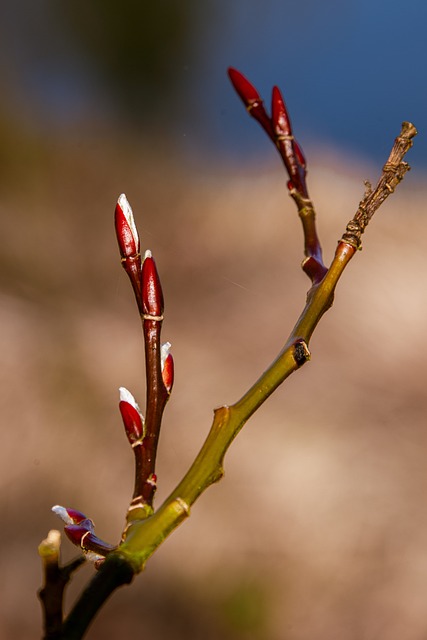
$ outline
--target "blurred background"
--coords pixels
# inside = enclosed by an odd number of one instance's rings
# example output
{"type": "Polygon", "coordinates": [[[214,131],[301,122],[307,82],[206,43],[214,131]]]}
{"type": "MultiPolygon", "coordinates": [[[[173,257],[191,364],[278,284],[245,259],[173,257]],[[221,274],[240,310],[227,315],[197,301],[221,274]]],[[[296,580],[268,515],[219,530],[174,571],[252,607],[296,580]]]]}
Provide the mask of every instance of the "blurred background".
{"type": "MultiPolygon", "coordinates": [[[[376,181],[403,119],[413,121],[420,132],[408,157],[413,169],[367,230],[363,252],[355,258],[339,286],[334,307],[324,318],[311,341],[312,361],[288,381],[249,422],[227,455],[223,482],[210,489],[193,508],[192,517],[158,550],[134,585],[117,593],[95,621],[88,638],[144,637],[203,640],[420,639],[427,635],[426,375],[425,216],[427,156],[426,127],[426,3],[422,0],[356,0],[233,2],[143,2],[22,0],[1,4],[0,208],[2,229],[0,331],[2,422],[0,506],[2,515],[0,637],[10,640],[41,636],[41,618],[36,593],[42,579],[36,548],[49,529],[61,526],[49,509],[57,503],[81,510],[96,521],[98,535],[113,542],[119,538],[132,487],[133,463],[118,413],[118,386],[127,386],[144,405],[143,351],[139,321],[115,242],[112,217],[117,196],[124,191],[133,208],[144,248],[154,251],[167,301],[163,337],[172,343],[176,369],[175,389],[167,409],[160,443],[158,505],[182,477],[207,435],[214,407],[236,401],[278,353],[301,310],[309,284],[301,270],[302,234],[278,156],[260,128],[248,116],[225,75],[229,64],[246,73],[268,102],[272,84],[280,85],[309,163],[309,187],[318,211],[319,229],[327,262],[364,192],[364,180],[376,181]]],[[[68,591],[67,608],[93,569],[83,568],[68,591]]],[[[75,555],[65,540],[64,559],[75,555]]]]}

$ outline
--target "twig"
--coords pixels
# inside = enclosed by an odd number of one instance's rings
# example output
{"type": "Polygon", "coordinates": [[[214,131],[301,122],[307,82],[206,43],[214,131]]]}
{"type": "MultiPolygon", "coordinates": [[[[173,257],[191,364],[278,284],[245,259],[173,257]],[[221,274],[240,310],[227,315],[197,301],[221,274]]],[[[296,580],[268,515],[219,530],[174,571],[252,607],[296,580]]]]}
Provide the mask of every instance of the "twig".
{"type": "Polygon", "coordinates": [[[48,534],[47,538],[40,543],[38,550],[42,563],[44,578],[44,583],[38,594],[40,600],[42,605],[43,615],[44,640],[57,640],[62,637],[63,602],[65,589],[73,574],[85,561],[84,556],[80,556],[63,566],[60,566],[60,549],[61,539],[60,532],[56,530],[51,530],[48,534]]]}
{"type": "MultiPolygon", "coordinates": [[[[147,560],[168,535],[189,515],[191,506],[207,488],[222,477],[224,456],[232,442],[249,418],[286,379],[310,359],[309,342],[314,330],[324,313],[331,307],[336,286],[345,269],[357,250],[355,245],[343,238],[338,244],[333,261],[321,281],[311,287],[302,313],[278,357],[239,401],[230,406],[223,406],[216,410],[212,427],[200,452],[183,480],[151,518],[145,522],[137,523],[129,528],[125,542],[120,546],[120,551],[127,556],[130,562],[134,562],[137,570],[142,570],[147,560]]],[[[370,197],[375,204],[369,207],[370,215],[384,201],[386,194],[399,183],[408,167],[402,160],[411,143],[411,138],[417,133],[413,125],[404,124],[402,131],[390,154],[395,168],[390,169],[390,160],[386,163],[379,185],[370,197]]]]}
{"type": "Polygon", "coordinates": [[[356,248],[360,248],[361,244],[361,237],[371,218],[388,196],[392,193],[403,178],[406,172],[410,170],[410,166],[402,160],[408,150],[413,146],[413,139],[418,132],[412,123],[407,122],[403,122],[400,134],[395,140],[394,144],[389,157],[383,168],[383,172],[375,190],[367,192],[362,200],[354,217],[348,224],[341,240],[350,244],[356,248]]]}
{"type": "Polygon", "coordinates": [[[309,196],[306,181],[306,161],[300,146],[294,137],[290,119],[284,100],[278,87],[274,87],[272,93],[272,117],[269,117],[264,107],[263,102],[256,88],[237,70],[230,67],[228,71],[231,82],[251,116],[258,121],[277,148],[284,164],[289,177],[287,185],[290,196],[294,199],[303,226],[304,240],[304,253],[306,257],[302,264],[303,270],[309,277],[314,285],[321,281],[327,270],[323,262],[321,245],[318,236],[315,223],[316,215],[314,206],[309,196]]]}
{"type": "Polygon", "coordinates": [[[155,262],[150,252],[146,251],[142,269],[142,284],[143,310],[142,319],[145,350],[146,378],[146,412],[144,436],[140,450],[141,456],[140,465],[141,469],[140,480],[136,485],[134,499],[131,506],[138,508],[138,498],[142,504],[152,508],[156,484],[155,466],[158,443],[163,414],[169,395],[165,387],[162,376],[161,357],[161,330],[163,321],[164,305],[162,289],[155,262]]]}
{"type": "MultiPolygon", "coordinates": [[[[118,239],[124,265],[131,280],[142,319],[146,352],[147,394],[147,417],[144,421],[132,396],[121,397],[121,410],[128,439],[135,453],[136,471],[134,500],[129,511],[122,542],[117,549],[109,551],[99,570],[73,608],[62,627],[62,640],[81,638],[97,611],[116,588],[131,581],[135,574],[142,571],[148,559],[166,538],[190,513],[191,506],[208,487],[222,477],[224,456],[232,442],[249,418],[291,373],[302,367],[310,359],[309,342],[315,328],[323,315],[332,305],[335,288],[344,270],[360,246],[360,237],[374,212],[395,188],[410,167],[402,160],[416,133],[414,125],[404,123],[401,134],[396,140],[376,189],[366,195],[337,247],[333,261],[328,269],[323,264],[320,245],[316,231],[314,209],[307,193],[305,160],[293,136],[288,115],[279,91],[273,90],[273,116],[269,118],[255,89],[238,71],[230,70],[230,77],[250,112],[260,123],[277,146],[288,172],[290,193],[296,202],[303,224],[306,259],[302,267],[313,281],[302,313],[279,355],[253,386],[234,405],[217,408],[209,434],[198,455],[183,479],[158,510],[153,513],[152,503],[155,485],[154,467],[161,419],[173,382],[173,364],[169,354],[161,358],[160,331],[163,318],[163,301],[159,279],[151,254],[146,254],[143,266],[139,260],[139,240],[132,216],[127,216],[125,224],[119,214],[118,239]]],[[[57,619],[62,610],[55,608],[57,619]]]]}
{"type": "Polygon", "coordinates": [[[132,565],[118,553],[110,554],[82,593],[68,616],[64,622],[59,640],[80,640],[83,636],[99,610],[115,590],[120,587],[131,583],[134,576],[134,571],[132,565]]]}
{"type": "Polygon", "coordinates": [[[133,426],[126,424],[126,416],[122,415],[124,419],[126,432],[134,453],[135,463],[135,479],[133,495],[126,516],[127,527],[132,522],[147,518],[153,513],[153,502],[157,479],[155,472],[156,456],[163,413],[171,391],[173,379],[166,384],[163,376],[161,335],[164,307],[163,295],[160,281],[155,262],[150,251],[146,251],[142,262],[140,252],[140,242],[132,211],[125,195],[123,193],[118,200],[115,211],[115,227],[123,266],[132,284],[142,323],[145,351],[146,387],[146,420],[141,419],[141,432],[135,439],[132,432],[133,426]]]}

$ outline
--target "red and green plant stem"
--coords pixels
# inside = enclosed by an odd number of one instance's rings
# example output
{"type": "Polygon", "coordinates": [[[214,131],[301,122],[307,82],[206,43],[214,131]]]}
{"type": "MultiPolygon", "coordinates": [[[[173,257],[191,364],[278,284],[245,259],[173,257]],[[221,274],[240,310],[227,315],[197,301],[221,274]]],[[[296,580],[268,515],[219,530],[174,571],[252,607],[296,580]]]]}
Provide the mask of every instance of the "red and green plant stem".
{"type": "Polygon", "coordinates": [[[116,550],[109,554],[85,591],[78,600],[64,623],[61,640],[77,640],[82,637],[87,627],[106,599],[120,586],[130,583],[135,574],[143,570],[147,561],[161,544],[190,514],[191,506],[208,487],[222,478],[224,457],[231,444],[249,418],[285,379],[304,364],[310,357],[308,346],[309,339],[321,317],[332,304],[335,287],[344,270],[356,251],[355,247],[341,240],[338,246],[334,259],[324,280],[310,290],[306,305],[300,317],[279,356],[244,396],[233,405],[221,407],[215,410],[211,429],[199,453],[184,478],[156,512],[147,519],[129,523],[124,542],[116,550]]]}
{"type": "MultiPolygon", "coordinates": [[[[372,215],[402,179],[409,167],[403,160],[403,156],[410,147],[417,130],[409,123],[403,123],[401,134],[397,138],[376,189],[366,195],[340,241],[329,269],[318,263],[320,247],[314,225],[314,217],[311,213],[303,226],[305,239],[306,257],[302,267],[312,279],[312,286],[308,293],[305,306],[287,341],[276,359],[251,388],[234,405],[221,407],[214,412],[214,419],[208,435],[198,455],[181,482],[156,512],[152,513],[152,493],[146,501],[141,494],[141,514],[136,518],[129,518],[122,543],[109,554],[96,575],[78,600],[64,623],[59,637],[65,640],[81,638],[91,620],[105,600],[116,588],[131,581],[134,575],[143,569],[147,560],[171,532],[189,515],[192,505],[207,488],[222,477],[224,457],[229,447],[248,419],[289,375],[301,367],[310,357],[308,345],[314,330],[323,315],[332,305],[335,289],[344,270],[360,246],[361,236],[372,215]],[[307,256],[307,249],[311,245],[313,252],[307,256]]],[[[151,410],[152,438],[141,461],[141,477],[149,478],[148,471],[154,468],[160,422],[169,391],[162,379],[160,351],[160,332],[163,310],[159,295],[160,289],[156,284],[157,272],[152,270],[153,265],[149,261],[147,279],[143,275],[141,291],[143,312],[142,316],[146,349],[147,384],[151,386],[151,393],[147,387],[147,417],[151,410]]],[[[237,88],[240,95],[249,92],[251,110],[260,109],[257,91],[244,79],[237,88]]],[[[291,193],[300,211],[306,206],[304,195],[292,185],[291,193]]],[[[291,146],[297,162],[305,169],[305,162],[299,147],[291,146]]],[[[264,122],[263,127],[269,132],[269,127],[264,122]]]]}
{"type": "Polygon", "coordinates": [[[146,561],[165,538],[189,515],[191,506],[205,489],[222,477],[224,456],[232,442],[248,419],[289,375],[301,367],[311,357],[308,347],[311,336],[322,316],[332,306],[335,289],[344,270],[360,246],[362,233],[375,211],[396,187],[410,166],[402,159],[412,145],[412,139],[416,134],[416,128],[411,124],[404,121],[400,135],[396,138],[388,160],[375,190],[366,195],[338,244],[332,263],[321,281],[314,283],[308,293],[305,307],[278,357],[241,399],[231,406],[223,406],[215,411],[213,424],[204,445],[185,477],[155,514],[145,522],[135,524],[128,529],[126,539],[117,552],[125,555],[138,571],[142,570],[146,561]]]}
{"type": "Polygon", "coordinates": [[[126,539],[117,552],[125,555],[134,566],[136,571],[142,570],[146,561],[165,538],[189,515],[191,507],[200,495],[212,484],[223,476],[223,460],[227,450],[248,419],[289,375],[301,367],[309,358],[308,342],[319,320],[332,303],[335,287],[344,270],[356,251],[355,247],[340,241],[334,259],[323,281],[310,290],[306,306],[279,356],[242,398],[233,405],[221,407],[215,411],[213,424],[204,445],[185,477],[161,507],[146,522],[136,523],[128,528],[126,539]]]}
{"type": "Polygon", "coordinates": [[[129,523],[125,540],[116,551],[109,554],[86,591],[78,601],[65,622],[63,640],[72,640],[82,635],[73,635],[78,628],[82,634],[102,603],[116,588],[131,581],[134,574],[143,570],[146,562],[161,544],[190,514],[190,508],[198,498],[209,486],[222,478],[224,457],[229,447],[248,419],[286,378],[303,365],[309,358],[308,342],[319,320],[332,303],[335,287],[346,266],[356,252],[355,247],[341,241],[327,275],[320,285],[312,286],[306,305],[285,346],[275,361],[241,399],[233,405],[221,407],[214,412],[214,419],[209,433],[199,453],[184,478],[159,509],[147,519],[129,523]]]}

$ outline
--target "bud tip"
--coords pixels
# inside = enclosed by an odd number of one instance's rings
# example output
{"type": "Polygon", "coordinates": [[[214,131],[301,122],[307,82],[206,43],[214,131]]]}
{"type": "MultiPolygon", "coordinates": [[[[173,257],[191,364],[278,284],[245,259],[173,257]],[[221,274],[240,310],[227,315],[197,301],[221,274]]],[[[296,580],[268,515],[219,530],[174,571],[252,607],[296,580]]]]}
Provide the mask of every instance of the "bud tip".
{"type": "Polygon", "coordinates": [[[170,342],[165,342],[165,343],[161,345],[161,366],[163,370],[165,362],[170,352],[171,346],[172,346],[170,342]]]}
{"type": "Polygon", "coordinates": [[[119,241],[119,246],[124,253],[124,257],[130,257],[131,254],[139,252],[139,237],[134,218],[132,209],[124,193],[119,196],[116,207],[115,219],[116,227],[116,231],[119,241]]]}
{"type": "Polygon", "coordinates": [[[139,413],[141,413],[138,405],[133,395],[124,387],[120,387],[119,390],[119,401],[122,402],[126,402],[136,409],[139,413]]]}
{"type": "Polygon", "coordinates": [[[69,525],[73,524],[73,520],[72,519],[69,515],[66,508],[63,507],[59,505],[56,505],[52,507],[52,511],[58,516],[62,519],[65,524],[69,525]]]}

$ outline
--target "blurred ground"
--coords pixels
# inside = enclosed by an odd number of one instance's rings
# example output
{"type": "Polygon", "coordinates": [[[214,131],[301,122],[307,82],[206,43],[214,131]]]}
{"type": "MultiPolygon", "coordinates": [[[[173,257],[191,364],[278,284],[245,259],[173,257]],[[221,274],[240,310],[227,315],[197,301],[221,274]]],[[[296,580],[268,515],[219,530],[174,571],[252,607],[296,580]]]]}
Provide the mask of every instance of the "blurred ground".
{"type": "MultiPolygon", "coordinates": [[[[118,386],[128,386],[143,406],[142,346],[138,319],[115,244],[112,215],[117,196],[125,190],[134,210],[144,248],[152,249],[160,271],[167,303],[163,337],[173,343],[177,382],[167,411],[160,444],[158,504],[182,476],[208,433],[213,407],[237,400],[280,350],[304,303],[308,282],[299,267],[303,248],[300,228],[279,162],[272,154],[241,166],[186,162],[158,150],[154,140],[143,140],[144,156],[132,144],[81,137],[65,145],[46,139],[15,153],[16,170],[3,175],[0,196],[2,226],[0,336],[3,433],[1,450],[2,580],[5,587],[0,603],[0,638],[11,640],[40,637],[40,611],[35,595],[41,579],[36,547],[50,528],[60,525],[49,509],[57,503],[78,508],[95,520],[99,536],[117,541],[132,488],[132,459],[118,416],[118,386]]],[[[420,639],[427,635],[426,451],[426,322],[424,234],[427,228],[423,214],[427,191],[415,169],[378,213],[366,235],[363,252],[355,258],[339,286],[334,307],[323,319],[311,342],[312,361],[288,381],[249,422],[226,457],[226,478],[202,497],[187,522],[160,548],[133,586],[116,594],[94,624],[88,638],[138,637],[247,640],[420,639]]],[[[310,183],[327,261],[364,192],[363,179],[375,181],[380,168],[358,165],[328,150],[316,149],[310,158],[310,183]]],[[[75,582],[88,578],[91,569],[86,568],[75,582]]],[[[64,541],[65,557],[74,554],[64,541]]]]}

